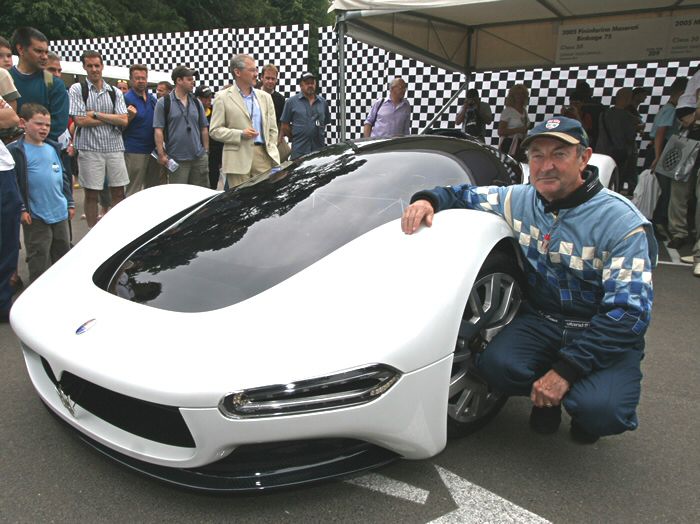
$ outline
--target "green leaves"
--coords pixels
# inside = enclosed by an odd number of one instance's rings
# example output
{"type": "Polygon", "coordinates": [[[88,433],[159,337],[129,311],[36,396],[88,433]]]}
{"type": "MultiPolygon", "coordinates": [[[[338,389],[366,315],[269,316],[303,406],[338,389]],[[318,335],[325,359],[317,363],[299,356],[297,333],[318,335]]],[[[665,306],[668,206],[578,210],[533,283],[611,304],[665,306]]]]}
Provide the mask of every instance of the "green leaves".
{"type": "Polygon", "coordinates": [[[121,26],[118,20],[114,17],[101,5],[96,3],[92,0],[77,2],[66,0],[59,0],[28,2],[20,0],[6,0],[3,15],[0,19],[0,34],[9,38],[16,27],[24,26],[32,26],[42,31],[50,40],[57,39],[85,38],[90,37],[117,34],[121,31],[121,26]]]}
{"type": "Polygon", "coordinates": [[[316,32],[318,27],[333,24],[333,15],[327,14],[330,0],[256,0],[252,1],[230,0],[59,0],[28,2],[24,0],[4,0],[0,20],[0,34],[9,39],[15,28],[22,26],[32,26],[43,32],[50,40],[79,39],[130,34],[159,33],[224,28],[280,26],[309,23],[311,27],[310,36],[310,65],[312,70],[316,70],[318,59],[316,32]]]}
{"type": "Polygon", "coordinates": [[[35,27],[45,33],[49,39],[61,39],[84,38],[155,32],[171,32],[229,27],[258,27],[309,23],[313,28],[333,24],[333,16],[328,14],[329,0],[262,0],[248,1],[226,0],[79,0],[59,0],[27,2],[23,0],[5,0],[0,25],[0,33],[8,38],[17,27],[27,25],[35,27]]]}

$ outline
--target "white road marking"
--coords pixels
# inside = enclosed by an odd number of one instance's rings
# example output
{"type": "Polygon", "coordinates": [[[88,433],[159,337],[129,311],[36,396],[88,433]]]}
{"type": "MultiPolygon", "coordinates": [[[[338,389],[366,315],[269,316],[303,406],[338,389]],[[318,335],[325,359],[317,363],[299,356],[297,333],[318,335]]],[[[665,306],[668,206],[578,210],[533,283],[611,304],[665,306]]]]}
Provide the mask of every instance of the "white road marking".
{"type": "Polygon", "coordinates": [[[485,489],[471,483],[446,469],[436,465],[436,468],[458,507],[453,511],[434,520],[430,524],[438,523],[442,524],[495,523],[524,523],[531,524],[550,523],[547,520],[512,503],[485,489]]]}
{"type": "Polygon", "coordinates": [[[406,483],[389,478],[379,474],[371,473],[358,478],[346,481],[347,483],[352,484],[398,498],[420,504],[425,504],[429,494],[429,491],[416,487],[406,483]]]}
{"type": "Polygon", "coordinates": [[[679,252],[675,249],[668,247],[668,242],[664,242],[665,247],[671,259],[671,262],[678,264],[681,264],[680,260],[680,256],[679,252]]]}
{"type": "Polygon", "coordinates": [[[680,257],[678,262],[670,261],[658,261],[659,266],[660,265],[679,266],[680,266],[688,268],[692,268],[692,265],[686,263],[680,262],[680,257]]]}
{"type": "MultiPolygon", "coordinates": [[[[503,523],[534,524],[549,524],[549,521],[489,491],[474,484],[444,468],[436,465],[437,471],[458,508],[432,521],[427,524],[464,524],[503,523]]],[[[361,477],[344,482],[425,506],[430,492],[419,487],[374,473],[370,473],[361,477]]]]}

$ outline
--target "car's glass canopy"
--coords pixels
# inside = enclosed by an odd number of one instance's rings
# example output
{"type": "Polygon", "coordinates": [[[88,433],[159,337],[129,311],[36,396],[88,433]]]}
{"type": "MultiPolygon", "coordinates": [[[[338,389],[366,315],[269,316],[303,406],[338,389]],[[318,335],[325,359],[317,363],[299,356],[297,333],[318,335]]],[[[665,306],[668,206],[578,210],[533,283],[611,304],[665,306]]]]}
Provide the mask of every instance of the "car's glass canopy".
{"type": "Polygon", "coordinates": [[[162,309],[186,312],[208,311],[237,303],[276,285],[366,232],[400,217],[411,196],[419,190],[440,185],[453,185],[471,181],[468,169],[450,154],[426,150],[354,150],[348,145],[338,145],[293,163],[285,169],[265,176],[257,183],[220,194],[121,258],[109,284],[109,291],[130,300],[162,309]]]}

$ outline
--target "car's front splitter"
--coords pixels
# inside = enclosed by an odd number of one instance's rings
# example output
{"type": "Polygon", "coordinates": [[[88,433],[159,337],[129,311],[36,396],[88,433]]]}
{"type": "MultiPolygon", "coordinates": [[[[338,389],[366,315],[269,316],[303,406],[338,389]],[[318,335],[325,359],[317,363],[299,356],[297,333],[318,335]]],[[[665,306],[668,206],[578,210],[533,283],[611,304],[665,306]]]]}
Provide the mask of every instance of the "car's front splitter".
{"type": "Polygon", "coordinates": [[[197,491],[217,493],[240,493],[259,492],[304,485],[352,475],[382,466],[400,458],[397,454],[377,446],[354,439],[322,439],[303,441],[291,441],[242,446],[223,459],[199,468],[175,468],[144,462],[120,453],[90,438],[69,425],[49,408],[50,412],[73,433],[100,453],[137,472],[178,487],[197,491]]]}

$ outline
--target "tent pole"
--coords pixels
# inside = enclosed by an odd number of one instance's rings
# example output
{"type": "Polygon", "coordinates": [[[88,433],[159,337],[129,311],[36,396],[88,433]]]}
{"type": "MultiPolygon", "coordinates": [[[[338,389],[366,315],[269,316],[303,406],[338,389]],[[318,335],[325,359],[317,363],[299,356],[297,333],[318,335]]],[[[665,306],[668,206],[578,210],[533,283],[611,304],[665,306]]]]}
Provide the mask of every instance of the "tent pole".
{"type": "Polygon", "coordinates": [[[467,36],[467,52],[465,68],[465,82],[461,85],[459,89],[441,109],[419,134],[424,134],[431,129],[433,125],[458,97],[462,92],[467,91],[470,80],[471,74],[470,61],[471,63],[472,43],[473,29],[470,28],[467,36]]]}
{"type": "Polygon", "coordinates": [[[346,140],[346,105],[345,60],[345,44],[346,22],[339,16],[337,17],[338,49],[338,84],[339,138],[341,142],[346,140]]]}
{"type": "Polygon", "coordinates": [[[418,134],[426,134],[427,131],[431,129],[433,125],[452,104],[460,95],[463,92],[468,88],[469,82],[469,76],[467,76],[467,80],[462,84],[458,90],[446,103],[438,112],[432,119],[418,134]]]}

